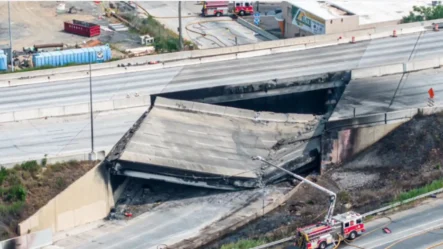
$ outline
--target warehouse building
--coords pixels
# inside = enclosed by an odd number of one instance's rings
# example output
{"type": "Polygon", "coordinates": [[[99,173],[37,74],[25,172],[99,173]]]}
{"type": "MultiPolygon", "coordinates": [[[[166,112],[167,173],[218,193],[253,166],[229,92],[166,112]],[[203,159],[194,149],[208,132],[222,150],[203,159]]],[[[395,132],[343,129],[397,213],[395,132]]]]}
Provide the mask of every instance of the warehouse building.
{"type": "Polygon", "coordinates": [[[433,1],[416,0],[406,1],[381,1],[377,0],[367,1],[356,1],[340,0],[326,1],[304,0],[293,0],[283,2],[281,15],[275,17],[278,22],[285,38],[289,38],[302,36],[328,34],[358,30],[376,27],[394,25],[399,23],[404,16],[407,16],[414,6],[431,6],[433,1]]]}

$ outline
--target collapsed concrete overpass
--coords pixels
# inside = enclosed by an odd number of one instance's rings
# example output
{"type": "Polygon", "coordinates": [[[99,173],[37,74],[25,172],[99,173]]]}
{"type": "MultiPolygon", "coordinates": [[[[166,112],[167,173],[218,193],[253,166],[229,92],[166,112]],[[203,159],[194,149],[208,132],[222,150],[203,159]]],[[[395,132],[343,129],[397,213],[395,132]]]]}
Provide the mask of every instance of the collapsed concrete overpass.
{"type": "Polygon", "coordinates": [[[319,116],[300,114],[281,114],[266,112],[260,112],[193,102],[167,99],[159,97],[152,108],[139,119],[132,129],[128,131],[110,153],[106,159],[114,174],[137,177],[211,188],[229,189],[258,187],[261,180],[265,183],[271,183],[283,177],[284,173],[276,171],[260,162],[251,160],[251,156],[260,155],[277,164],[292,170],[302,170],[304,166],[317,159],[320,149],[320,136],[323,129],[323,117],[319,116]]]}

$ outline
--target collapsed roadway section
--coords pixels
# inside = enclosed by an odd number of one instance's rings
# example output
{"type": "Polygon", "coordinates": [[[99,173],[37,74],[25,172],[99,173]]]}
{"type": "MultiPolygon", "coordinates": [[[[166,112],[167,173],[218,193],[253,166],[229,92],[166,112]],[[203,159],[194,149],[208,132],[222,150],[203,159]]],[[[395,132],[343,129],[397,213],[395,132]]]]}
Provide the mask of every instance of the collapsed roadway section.
{"type": "Polygon", "coordinates": [[[320,136],[324,126],[323,117],[305,114],[285,114],[254,111],[188,101],[174,100],[157,97],[154,106],[141,117],[132,128],[128,131],[107,156],[106,161],[113,174],[140,178],[160,180],[168,182],[202,187],[222,189],[253,188],[277,181],[285,177],[285,173],[268,166],[261,162],[252,160],[252,156],[260,156],[273,163],[292,171],[299,171],[305,169],[307,165],[317,159],[320,151],[320,136]]]}

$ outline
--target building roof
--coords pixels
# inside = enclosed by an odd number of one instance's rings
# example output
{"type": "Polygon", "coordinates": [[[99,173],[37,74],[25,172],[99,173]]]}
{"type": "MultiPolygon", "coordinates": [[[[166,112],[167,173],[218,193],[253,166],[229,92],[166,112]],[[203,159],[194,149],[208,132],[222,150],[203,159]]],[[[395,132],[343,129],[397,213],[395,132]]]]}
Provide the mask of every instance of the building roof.
{"type": "Polygon", "coordinates": [[[384,0],[365,0],[361,1],[341,0],[330,0],[329,2],[334,5],[338,6],[343,9],[353,13],[359,16],[359,24],[361,25],[399,20],[408,15],[411,10],[412,12],[413,6],[431,6],[432,1],[428,0],[410,0],[406,1],[392,0],[388,1],[384,0]]]}
{"type": "Polygon", "coordinates": [[[340,18],[344,16],[349,16],[354,14],[347,11],[341,10],[333,6],[328,2],[327,1],[307,0],[289,0],[287,2],[302,9],[315,15],[325,20],[340,18]]]}
{"type": "Polygon", "coordinates": [[[407,16],[414,6],[431,6],[432,0],[410,0],[406,1],[398,0],[392,0],[388,1],[384,0],[362,0],[358,1],[352,0],[330,0],[326,1],[310,0],[289,0],[287,2],[313,14],[325,20],[340,18],[346,16],[355,15],[359,15],[359,24],[361,25],[384,22],[399,20],[404,16],[407,16]]]}

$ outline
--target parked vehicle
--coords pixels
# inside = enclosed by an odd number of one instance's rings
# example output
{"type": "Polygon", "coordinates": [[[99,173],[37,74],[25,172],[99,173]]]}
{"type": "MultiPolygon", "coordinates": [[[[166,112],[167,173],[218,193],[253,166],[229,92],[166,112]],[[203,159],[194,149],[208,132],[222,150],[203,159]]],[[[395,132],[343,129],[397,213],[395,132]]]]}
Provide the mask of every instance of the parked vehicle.
{"type": "Polygon", "coordinates": [[[228,14],[228,8],[229,2],[227,1],[204,1],[202,9],[202,16],[217,16],[217,17],[228,14]]]}
{"type": "Polygon", "coordinates": [[[73,23],[65,22],[64,23],[64,28],[65,32],[71,33],[83,36],[90,37],[96,36],[100,35],[100,26],[96,24],[77,20],[73,20],[73,23]]]}
{"type": "Polygon", "coordinates": [[[254,14],[254,11],[253,2],[239,2],[235,1],[234,4],[234,13],[237,15],[243,16],[246,15],[250,15],[254,14]]]}
{"type": "Polygon", "coordinates": [[[353,240],[359,235],[365,232],[365,228],[362,216],[359,214],[351,211],[333,217],[331,223],[321,222],[317,224],[304,227],[297,229],[296,240],[296,246],[302,249],[324,249],[331,245],[342,238],[353,240]]]}

